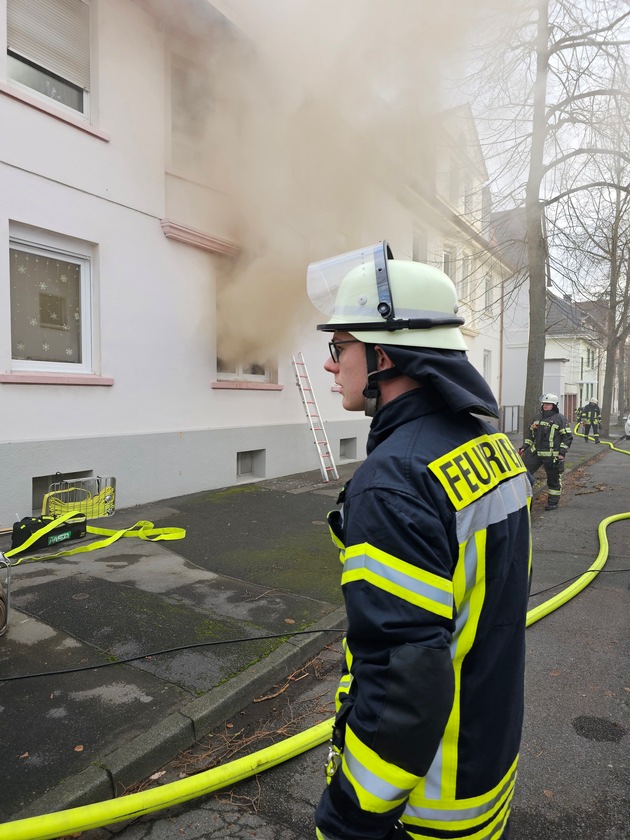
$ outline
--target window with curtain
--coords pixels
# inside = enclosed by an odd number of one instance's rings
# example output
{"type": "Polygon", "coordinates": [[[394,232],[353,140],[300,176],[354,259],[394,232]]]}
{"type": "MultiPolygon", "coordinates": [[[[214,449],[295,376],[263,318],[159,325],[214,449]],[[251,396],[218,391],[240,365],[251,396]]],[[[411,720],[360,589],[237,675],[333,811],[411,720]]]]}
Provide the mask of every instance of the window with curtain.
{"type": "Polygon", "coordinates": [[[41,244],[12,239],[9,247],[12,369],[51,372],[92,372],[91,338],[91,297],[90,260],[88,256],[56,251],[41,244]]]}
{"type": "Polygon", "coordinates": [[[90,82],[90,30],[89,5],[83,0],[7,0],[7,68],[8,78],[84,115],[88,114],[90,82]]]}

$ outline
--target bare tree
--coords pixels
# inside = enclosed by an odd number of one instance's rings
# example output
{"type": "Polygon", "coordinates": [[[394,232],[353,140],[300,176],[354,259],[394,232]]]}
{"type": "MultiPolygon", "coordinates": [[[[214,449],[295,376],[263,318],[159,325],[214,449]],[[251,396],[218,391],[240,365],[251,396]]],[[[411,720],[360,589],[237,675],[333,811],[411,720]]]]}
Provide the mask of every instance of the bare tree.
{"type": "Polygon", "coordinates": [[[494,175],[495,191],[503,198],[503,206],[526,207],[526,247],[529,282],[530,323],[524,416],[531,417],[538,407],[544,374],[546,286],[550,284],[549,257],[552,247],[575,247],[575,243],[556,236],[555,228],[548,232],[545,219],[551,207],[557,219],[575,196],[613,189],[627,192],[629,187],[602,174],[594,176],[594,163],[601,158],[630,162],[629,151],[617,146],[610,130],[611,116],[619,112],[619,102],[628,98],[628,89],[615,86],[630,40],[630,11],[625,0],[536,0],[517,17],[508,35],[502,34],[503,51],[495,52],[491,68],[487,62],[475,79],[478,91],[476,111],[481,114],[481,130],[497,158],[487,157],[494,175]],[[483,91],[478,85],[484,79],[483,91]]]}

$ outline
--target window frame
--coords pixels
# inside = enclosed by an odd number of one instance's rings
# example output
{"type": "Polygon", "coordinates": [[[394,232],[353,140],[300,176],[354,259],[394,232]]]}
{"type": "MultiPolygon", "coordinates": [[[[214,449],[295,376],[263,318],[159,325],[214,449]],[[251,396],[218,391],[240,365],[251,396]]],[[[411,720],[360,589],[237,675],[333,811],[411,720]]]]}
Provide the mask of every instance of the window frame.
{"type": "MultiPolygon", "coordinates": [[[[9,350],[11,371],[23,373],[82,375],[94,373],[94,299],[93,266],[94,256],[92,247],[87,243],[40,229],[28,231],[22,226],[10,225],[9,249],[72,263],[80,266],[80,328],[81,362],[47,362],[43,360],[26,360],[13,358],[13,349],[9,350]]],[[[13,338],[12,317],[12,306],[9,293],[8,328],[11,346],[13,338]]]]}
{"type": "Polygon", "coordinates": [[[445,244],[442,250],[442,271],[449,276],[455,285],[457,285],[457,251],[456,246],[445,244]],[[448,271],[447,268],[447,262],[448,264],[448,271]]]}
{"type": "Polygon", "coordinates": [[[490,385],[492,380],[492,350],[485,348],[483,350],[483,358],[482,362],[483,370],[483,377],[486,382],[490,385]]]}
{"type": "MultiPolygon", "coordinates": [[[[233,370],[219,370],[219,356],[217,353],[217,368],[216,375],[217,381],[240,382],[248,382],[276,384],[277,377],[275,374],[275,369],[268,363],[264,365],[259,366],[264,368],[264,374],[259,374],[245,373],[243,369],[248,366],[241,363],[235,364],[233,370]]],[[[249,363],[252,364],[260,364],[258,363],[249,363]]]]}
{"type": "Polygon", "coordinates": [[[473,265],[472,255],[465,250],[462,255],[462,271],[461,282],[459,287],[461,291],[460,300],[463,302],[470,303],[473,265]]]}
{"type": "MultiPolygon", "coordinates": [[[[87,9],[86,43],[81,46],[87,53],[86,67],[84,69],[86,79],[85,84],[80,84],[69,76],[65,76],[46,64],[45,55],[29,54],[10,44],[8,30],[5,45],[6,79],[8,84],[25,95],[32,96],[43,103],[52,103],[63,114],[80,119],[91,120],[91,94],[93,73],[92,66],[94,53],[92,39],[92,19],[90,3],[85,0],[75,0],[87,9]],[[10,75],[8,58],[12,58],[23,65],[34,69],[52,81],[58,80],[69,87],[82,92],[82,109],[75,108],[36,88],[17,79],[10,75]]],[[[7,0],[7,16],[9,13],[9,5],[12,0],[7,0]]]]}

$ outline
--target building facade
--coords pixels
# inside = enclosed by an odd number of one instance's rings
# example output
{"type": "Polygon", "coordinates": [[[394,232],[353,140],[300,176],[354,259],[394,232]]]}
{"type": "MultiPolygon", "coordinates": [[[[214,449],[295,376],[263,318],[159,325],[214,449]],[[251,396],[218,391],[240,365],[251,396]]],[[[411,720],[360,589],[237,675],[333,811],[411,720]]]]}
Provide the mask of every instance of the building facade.
{"type": "Polygon", "coordinates": [[[255,83],[277,77],[277,67],[228,9],[200,0],[0,0],[0,253],[0,489],[0,526],[37,510],[49,484],[58,479],[116,476],[120,507],[318,468],[317,453],[296,383],[292,357],[303,352],[335,461],[362,459],[369,425],[366,417],[347,415],[323,365],[327,350],[304,290],[307,262],[387,238],[396,258],[427,260],[450,273],[460,290],[471,359],[499,396],[502,373],[502,284],[509,271],[486,240],[484,186],[487,177],[469,111],[450,113],[420,165],[415,151],[395,159],[359,127],[305,94],[301,79],[282,72],[286,110],[271,93],[258,113],[246,109],[262,97],[255,83]],[[327,153],[327,167],[304,154],[323,122],[335,126],[334,142],[318,134],[317,154],[327,153]],[[378,174],[360,180],[350,165],[359,156],[378,174]],[[266,112],[276,106],[275,119],[264,123],[266,112]]]}

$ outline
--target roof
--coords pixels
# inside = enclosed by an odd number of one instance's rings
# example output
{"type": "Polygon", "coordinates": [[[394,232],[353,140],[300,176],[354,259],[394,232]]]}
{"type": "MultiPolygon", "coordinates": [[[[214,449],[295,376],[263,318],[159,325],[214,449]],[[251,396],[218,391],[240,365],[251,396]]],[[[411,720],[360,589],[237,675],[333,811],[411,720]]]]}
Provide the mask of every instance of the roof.
{"type": "Polygon", "coordinates": [[[600,331],[596,323],[590,315],[584,311],[581,305],[568,299],[562,299],[547,290],[547,302],[545,319],[547,336],[560,336],[573,335],[597,342],[600,338],[600,331]]]}

